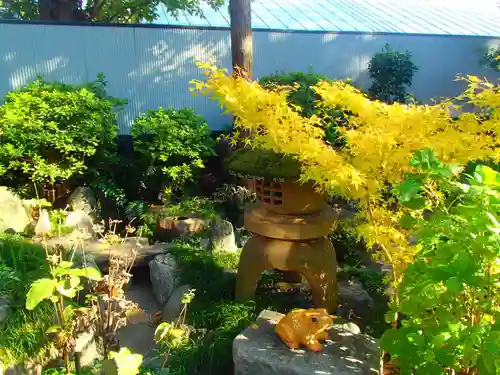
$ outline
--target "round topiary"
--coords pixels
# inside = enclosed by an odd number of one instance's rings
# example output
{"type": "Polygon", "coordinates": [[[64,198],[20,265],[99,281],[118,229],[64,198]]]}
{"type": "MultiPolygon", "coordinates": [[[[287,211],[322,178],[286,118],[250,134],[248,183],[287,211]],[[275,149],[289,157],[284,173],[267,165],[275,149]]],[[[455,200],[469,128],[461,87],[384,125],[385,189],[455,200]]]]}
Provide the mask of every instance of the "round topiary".
{"type": "Polygon", "coordinates": [[[75,176],[83,174],[96,157],[105,157],[116,147],[117,123],[116,108],[125,102],[106,96],[104,78],[101,74],[97,81],[80,85],[70,85],[57,82],[47,82],[42,79],[38,79],[22,88],[7,94],[0,109],[0,179],[18,187],[28,186],[32,188],[34,183],[43,188],[53,186],[57,182],[63,182],[75,176]]]}
{"type": "Polygon", "coordinates": [[[206,160],[215,154],[215,143],[205,120],[191,109],[172,110],[160,108],[156,110],[150,110],[136,119],[132,127],[133,149],[139,163],[135,166],[140,174],[141,185],[145,186],[150,191],[146,194],[153,200],[152,196],[162,192],[169,193],[181,190],[187,183],[192,182],[200,171],[204,168],[206,160]]]}

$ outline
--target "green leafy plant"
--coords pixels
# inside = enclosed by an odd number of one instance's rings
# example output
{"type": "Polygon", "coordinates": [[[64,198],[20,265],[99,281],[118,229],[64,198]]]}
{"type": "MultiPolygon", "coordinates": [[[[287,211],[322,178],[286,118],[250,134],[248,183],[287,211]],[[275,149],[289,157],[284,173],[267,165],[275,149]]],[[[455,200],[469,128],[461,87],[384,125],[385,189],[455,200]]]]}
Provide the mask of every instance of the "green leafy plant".
{"type": "MultiPolygon", "coordinates": [[[[325,142],[332,145],[341,145],[342,142],[337,131],[337,126],[346,122],[345,110],[337,109],[333,109],[318,105],[318,95],[313,88],[320,82],[333,82],[330,78],[326,76],[317,74],[310,71],[308,72],[294,72],[265,76],[259,79],[259,83],[263,88],[274,91],[281,90],[286,90],[289,104],[303,116],[306,117],[317,116],[323,120],[322,125],[325,131],[325,142]]],[[[346,81],[351,84],[350,80],[346,81]]]]}
{"type": "Polygon", "coordinates": [[[171,193],[179,192],[188,182],[193,181],[197,173],[202,169],[207,158],[215,154],[214,147],[215,145],[205,120],[200,116],[196,115],[192,109],[167,110],[160,107],[157,111],[151,110],[140,116],[135,121],[132,128],[133,145],[138,164],[133,167],[142,172],[139,179],[140,183],[146,190],[146,200],[154,202],[158,200],[158,195],[163,192],[168,199],[171,193]]]}
{"type": "Polygon", "coordinates": [[[135,375],[139,373],[140,368],[143,358],[143,356],[139,354],[134,354],[127,348],[122,348],[117,352],[110,352],[107,359],[102,362],[103,370],[106,375],[135,375]]]}
{"type": "Polygon", "coordinates": [[[368,65],[368,71],[373,82],[368,91],[371,98],[380,100],[389,103],[398,102],[405,103],[408,99],[406,87],[411,86],[414,74],[419,70],[412,61],[412,57],[411,53],[407,51],[403,53],[392,50],[387,43],[382,52],[375,54],[370,61],[368,65]]]}
{"type": "Polygon", "coordinates": [[[498,298],[500,294],[500,224],[498,220],[500,213],[500,173],[485,165],[477,165],[472,175],[462,177],[458,166],[442,164],[429,149],[418,151],[410,161],[415,170],[393,191],[399,202],[414,209],[400,221],[403,226],[412,229],[413,237],[419,250],[413,264],[409,265],[397,290],[398,304],[393,304],[393,313],[402,315],[401,325],[387,331],[381,340],[382,347],[388,352],[402,373],[432,374],[498,374],[500,370],[500,304],[498,298]]]}
{"type": "Polygon", "coordinates": [[[487,50],[487,51],[483,53],[482,62],[485,65],[494,70],[499,71],[500,71],[500,46],[495,47],[497,48],[491,48],[487,50]]]}
{"type": "Polygon", "coordinates": [[[331,81],[331,79],[325,76],[313,73],[311,70],[307,73],[303,72],[294,72],[265,76],[259,79],[259,84],[266,89],[272,90],[287,89],[288,93],[287,97],[289,102],[297,108],[303,116],[308,117],[320,114],[321,110],[317,105],[317,95],[313,88],[317,84],[322,81],[331,81]]]}
{"type": "Polygon", "coordinates": [[[45,261],[45,252],[42,246],[30,243],[24,238],[19,235],[0,234],[0,296],[8,297],[10,308],[10,313],[0,329],[0,360],[6,366],[23,362],[30,359],[39,358],[43,360],[48,353],[45,337],[45,330],[53,324],[54,314],[53,309],[49,303],[41,303],[36,309],[29,311],[25,309],[26,294],[32,282],[49,274],[48,266],[45,261]]]}
{"type": "Polygon", "coordinates": [[[181,301],[182,305],[181,311],[177,320],[173,323],[167,322],[163,322],[155,329],[154,340],[158,343],[167,348],[162,366],[162,370],[166,367],[170,352],[173,349],[178,348],[185,344],[189,339],[189,331],[185,324],[188,306],[192,301],[194,297],[195,289],[191,289],[186,294],[185,292],[181,301]]]}
{"type": "Polygon", "coordinates": [[[217,217],[217,212],[213,201],[207,198],[195,196],[193,197],[184,197],[178,202],[174,202],[168,203],[160,213],[160,217],[183,217],[185,216],[202,218],[208,220],[215,220],[217,217]]]}
{"type": "Polygon", "coordinates": [[[142,201],[132,201],[127,204],[125,210],[125,214],[126,218],[130,221],[135,219],[136,231],[139,236],[144,237],[153,237],[156,229],[157,217],[151,210],[150,205],[142,201]]]}
{"type": "Polygon", "coordinates": [[[62,260],[62,254],[56,252],[49,254],[47,250],[47,259],[50,270],[50,277],[41,278],[33,282],[26,296],[26,301],[25,306],[27,310],[34,310],[42,301],[47,300],[52,303],[57,314],[58,323],[48,328],[46,333],[52,336],[55,343],[56,347],[62,351],[65,363],[66,373],[70,374],[70,368],[69,353],[74,349],[75,341],[75,331],[78,327],[75,323],[75,313],[80,309],[75,309],[71,304],[65,303],[65,298],[72,298],[76,297],[78,291],[83,289],[81,281],[81,277],[96,281],[101,280],[101,273],[96,269],[91,267],[85,268],[72,268],[73,262],[62,260]]]}
{"type": "Polygon", "coordinates": [[[40,78],[20,89],[7,94],[0,109],[0,177],[14,185],[32,185],[33,181],[39,188],[54,188],[55,182],[64,182],[73,177],[84,174],[88,168],[100,169],[99,165],[105,164],[114,151],[117,130],[116,111],[123,102],[106,95],[105,90],[106,83],[100,74],[97,81],[80,85],[72,85],[55,82],[48,82],[40,78]]]}

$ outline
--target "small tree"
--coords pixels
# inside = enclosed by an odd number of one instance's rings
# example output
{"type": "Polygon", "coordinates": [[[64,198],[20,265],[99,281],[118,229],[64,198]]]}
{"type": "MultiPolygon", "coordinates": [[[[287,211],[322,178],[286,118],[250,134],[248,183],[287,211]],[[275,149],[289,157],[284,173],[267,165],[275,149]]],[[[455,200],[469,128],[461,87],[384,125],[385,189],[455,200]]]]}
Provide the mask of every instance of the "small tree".
{"type": "Polygon", "coordinates": [[[368,91],[371,98],[380,100],[388,103],[399,102],[403,103],[406,102],[408,95],[406,90],[406,86],[411,86],[413,77],[415,73],[418,69],[411,60],[412,54],[407,51],[403,53],[392,51],[387,43],[382,52],[375,54],[370,61],[368,65],[368,71],[371,77],[374,81],[368,91]]]}
{"type": "Polygon", "coordinates": [[[84,174],[99,159],[105,164],[114,152],[117,132],[117,111],[124,102],[106,95],[104,78],[101,74],[96,81],[79,85],[72,85],[55,82],[47,82],[40,78],[20,89],[7,94],[0,110],[0,178],[17,187],[32,187],[34,182],[40,188],[53,188],[55,183],[62,183],[76,176],[84,174]]]}
{"type": "Polygon", "coordinates": [[[482,63],[492,69],[496,71],[500,71],[500,46],[495,47],[497,48],[492,48],[486,51],[483,56],[482,63]]]}

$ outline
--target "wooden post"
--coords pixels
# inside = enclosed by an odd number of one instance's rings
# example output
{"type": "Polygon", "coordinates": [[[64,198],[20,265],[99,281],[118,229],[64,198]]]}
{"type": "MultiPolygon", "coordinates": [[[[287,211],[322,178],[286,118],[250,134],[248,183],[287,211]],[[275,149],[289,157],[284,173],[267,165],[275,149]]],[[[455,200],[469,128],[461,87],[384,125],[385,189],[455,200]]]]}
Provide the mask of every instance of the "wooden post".
{"type": "MultiPolygon", "coordinates": [[[[231,42],[232,58],[233,76],[239,76],[249,80],[253,79],[253,44],[252,37],[251,14],[251,0],[229,0],[229,11],[231,23],[231,42]]],[[[240,132],[240,140],[251,136],[251,132],[247,130],[240,132]]],[[[239,142],[236,148],[242,148],[245,143],[239,142]]],[[[250,184],[248,180],[244,179],[246,185],[250,184]]],[[[232,153],[231,148],[227,152],[232,153]]],[[[233,130],[234,126],[234,118],[233,123],[233,130]]]]}
{"type": "Polygon", "coordinates": [[[231,22],[231,39],[232,59],[233,73],[242,73],[248,79],[252,79],[252,62],[253,47],[251,21],[251,0],[230,0],[229,6],[229,10],[231,22]]]}

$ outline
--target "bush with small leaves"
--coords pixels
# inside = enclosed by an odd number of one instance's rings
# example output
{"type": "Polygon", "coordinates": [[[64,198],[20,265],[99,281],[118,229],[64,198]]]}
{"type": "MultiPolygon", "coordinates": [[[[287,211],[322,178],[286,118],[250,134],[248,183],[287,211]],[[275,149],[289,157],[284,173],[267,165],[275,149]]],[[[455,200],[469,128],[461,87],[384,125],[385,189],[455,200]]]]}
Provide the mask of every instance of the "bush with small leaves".
{"type": "Polygon", "coordinates": [[[322,125],[325,129],[325,142],[331,145],[340,145],[341,141],[337,131],[337,127],[345,122],[346,118],[344,111],[336,108],[329,108],[319,105],[319,97],[313,88],[321,81],[332,82],[332,80],[326,76],[317,74],[310,71],[307,73],[298,71],[280,74],[276,74],[265,76],[259,79],[259,83],[264,89],[271,90],[288,90],[287,99],[289,104],[303,116],[309,118],[314,115],[319,117],[323,120],[322,125]]]}
{"type": "Polygon", "coordinates": [[[191,109],[171,110],[161,108],[157,110],[150,110],[136,119],[132,128],[133,145],[138,163],[135,167],[140,175],[138,180],[146,190],[146,200],[155,201],[159,193],[163,192],[167,195],[180,190],[188,183],[194,180],[198,172],[204,168],[206,160],[211,156],[215,155],[215,143],[210,134],[206,121],[191,109]]]}
{"type": "Polygon", "coordinates": [[[65,182],[71,178],[85,173],[91,164],[98,165],[97,159],[106,160],[113,155],[117,133],[116,110],[125,102],[106,96],[104,76],[100,75],[96,81],[79,85],[73,85],[56,82],[49,82],[39,78],[20,89],[7,94],[0,109],[0,178],[13,186],[33,186],[34,182],[38,188],[53,187],[56,182],[65,182]]]}
{"type": "Polygon", "coordinates": [[[371,98],[380,100],[388,103],[399,102],[404,103],[409,99],[405,88],[411,86],[414,74],[419,70],[413,63],[411,59],[412,57],[411,53],[407,51],[403,53],[391,50],[390,46],[386,45],[383,51],[374,55],[368,65],[368,71],[373,82],[368,91],[371,98]]]}

